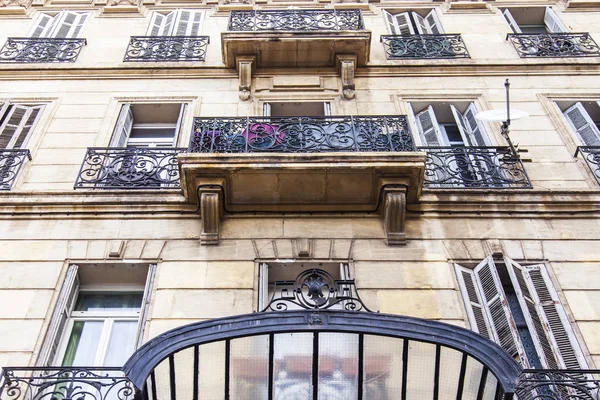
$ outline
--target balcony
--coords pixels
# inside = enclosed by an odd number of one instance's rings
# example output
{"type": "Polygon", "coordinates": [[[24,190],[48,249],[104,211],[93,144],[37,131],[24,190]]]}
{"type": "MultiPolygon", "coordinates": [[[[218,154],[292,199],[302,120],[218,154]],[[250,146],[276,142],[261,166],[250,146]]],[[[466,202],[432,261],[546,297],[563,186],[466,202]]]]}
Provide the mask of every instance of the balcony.
{"type": "Polygon", "coordinates": [[[86,45],[86,39],[70,38],[8,38],[6,43],[0,51],[0,63],[52,63],[75,62],[83,46],[86,45]]]}
{"type": "Polygon", "coordinates": [[[380,39],[384,46],[385,52],[387,59],[442,59],[471,58],[460,34],[419,34],[406,36],[394,35],[382,35],[380,39]]]}
{"type": "Polygon", "coordinates": [[[25,149],[0,149],[0,190],[10,190],[16,179],[21,168],[25,162],[26,158],[31,160],[31,155],[29,150],[25,149]]]}
{"type": "Polygon", "coordinates": [[[288,10],[269,10],[231,11],[227,32],[222,33],[222,50],[223,62],[229,67],[237,67],[236,57],[256,55],[256,67],[334,67],[336,62],[336,54],[351,55],[356,56],[358,65],[365,65],[369,58],[370,41],[371,33],[364,30],[364,24],[360,10],[309,10],[292,9],[288,10]]]}
{"type": "Polygon", "coordinates": [[[600,146],[578,146],[574,156],[575,158],[579,154],[581,154],[585,162],[592,173],[598,184],[600,184],[600,146]]]}
{"type": "Polygon", "coordinates": [[[532,187],[521,160],[513,155],[508,147],[423,147],[419,149],[425,151],[427,155],[424,186],[431,189],[453,188],[474,189],[501,189],[528,188],[532,187]]]}
{"type": "Polygon", "coordinates": [[[600,56],[600,48],[588,33],[545,33],[541,34],[507,34],[507,40],[510,40],[521,58],[538,57],[542,58],[551,57],[596,57],[600,56]]]}
{"type": "Polygon", "coordinates": [[[124,59],[125,62],[157,62],[166,61],[170,62],[189,61],[204,61],[206,56],[206,51],[209,40],[209,36],[133,36],[130,40],[124,59]]]}
{"type": "Polygon", "coordinates": [[[78,189],[84,188],[93,189],[171,189],[180,187],[179,171],[177,161],[177,154],[185,152],[183,148],[89,148],[81,167],[74,188],[78,189]]]}

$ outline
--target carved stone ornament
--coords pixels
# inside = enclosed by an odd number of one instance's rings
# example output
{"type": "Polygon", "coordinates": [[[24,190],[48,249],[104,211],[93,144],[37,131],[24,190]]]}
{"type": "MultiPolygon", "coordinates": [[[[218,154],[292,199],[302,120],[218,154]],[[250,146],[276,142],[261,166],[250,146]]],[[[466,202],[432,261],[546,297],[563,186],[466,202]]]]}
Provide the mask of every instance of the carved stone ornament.
{"type": "Polygon", "coordinates": [[[226,4],[224,5],[233,4],[251,4],[251,1],[249,0],[221,0],[221,4],[226,4]]]}
{"type": "Polygon", "coordinates": [[[0,7],[7,7],[11,6],[16,7],[22,7],[26,8],[31,4],[31,0],[0,0],[0,7]]]}
{"type": "Polygon", "coordinates": [[[340,74],[342,86],[342,97],[347,100],[354,99],[355,95],[355,86],[354,79],[356,64],[356,56],[338,56],[338,61],[340,70],[340,74]]]}
{"type": "Polygon", "coordinates": [[[251,95],[252,71],[254,62],[256,57],[250,56],[248,57],[241,57],[237,59],[238,65],[239,81],[239,98],[243,101],[249,100],[251,95]]]}
{"type": "Polygon", "coordinates": [[[201,228],[200,239],[201,245],[217,245],[219,241],[219,234],[221,210],[220,199],[221,194],[217,191],[201,191],[199,193],[199,197],[201,216],[201,228]]]}
{"type": "Polygon", "coordinates": [[[406,190],[399,189],[384,192],[384,227],[386,235],[386,243],[389,245],[406,245],[405,227],[406,207],[406,190]]]}
{"type": "Polygon", "coordinates": [[[111,6],[119,6],[123,5],[128,6],[137,6],[138,4],[138,0],[111,0],[110,5],[111,6]]]}

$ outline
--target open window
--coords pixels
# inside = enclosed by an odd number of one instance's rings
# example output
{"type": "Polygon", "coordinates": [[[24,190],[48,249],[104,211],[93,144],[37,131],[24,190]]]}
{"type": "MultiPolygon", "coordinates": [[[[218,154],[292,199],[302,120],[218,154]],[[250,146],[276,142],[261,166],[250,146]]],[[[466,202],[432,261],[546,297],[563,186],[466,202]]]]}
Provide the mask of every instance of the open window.
{"type": "Polygon", "coordinates": [[[91,15],[91,12],[62,11],[54,14],[46,13],[40,13],[40,14],[28,36],[32,38],[78,38],[91,15]]]}
{"type": "Polygon", "coordinates": [[[35,126],[41,115],[44,105],[29,105],[18,103],[6,102],[0,105],[0,149],[13,149],[26,148],[29,140],[34,130],[35,126]]]}
{"type": "Polygon", "coordinates": [[[466,307],[471,329],[498,343],[510,354],[526,368],[571,369],[586,369],[587,364],[569,321],[544,264],[525,265],[506,258],[499,261],[489,257],[475,266],[454,264],[460,289],[466,307]]]}
{"type": "Polygon", "coordinates": [[[503,9],[502,12],[513,33],[535,34],[554,33],[565,33],[570,31],[561,21],[556,13],[550,6],[546,7],[514,7],[503,9]]]}
{"type": "Polygon", "coordinates": [[[91,265],[70,265],[68,269],[55,307],[38,361],[39,366],[121,366],[140,344],[143,338],[143,332],[156,266],[145,264],[93,264],[91,265]]]}
{"type": "Polygon", "coordinates": [[[176,145],[180,132],[186,107],[186,104],[176,103],[157,103],[155,104],[123,104],[110,142],[110,147],[124,148],[125,147],[136,147],[140,148],[149,147],[172,147],[176,145]]]}
{"type": "Polygon", "coordinates": [[[393,13],[383,9],[383,15],[388,29],[391,34],[406,36],[416,34],[443,34],[444,31],[438,17],[435,9],[416,9],[418,10],[393,13]]]}
{"type": "Polygon", "coordinates": [[[574,102],[572,101],[558,101],[555,103],[564,117],[567,124],[576,136],[580,144],[584,146],[600,146],[600,101],[591,100],[574,102]]]}
{"type": "Polygon", "coordinates": [[[294,117],[298,116],[313,117],[325,117],[331,115],[331,108],[329,102],[271,102],[269,103],[263,103],[263,116],[268,117],[294,117]]]}
{"type": "Polygon", "coordinates": [[[157,11],[152,14],[152,18],[149,25],[147,33],[148,36],[199,36],[202,28],[205,12],[202,10],[196,10],[179,9],[166,13],[157,11]]]}

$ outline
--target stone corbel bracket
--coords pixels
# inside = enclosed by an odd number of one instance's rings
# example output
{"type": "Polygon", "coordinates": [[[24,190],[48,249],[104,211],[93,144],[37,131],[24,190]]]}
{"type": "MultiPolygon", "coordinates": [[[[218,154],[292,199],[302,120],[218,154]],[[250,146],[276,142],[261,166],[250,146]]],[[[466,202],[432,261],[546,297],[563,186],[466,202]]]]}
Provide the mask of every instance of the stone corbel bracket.
{"type": "Polygon", "coordinates": [[[386,236],[386,244],[391,245],[406,245],[405,225],[406,213],[406,188],[395,188],[393,189],[385,189],[383,194],[384,198],[384,208],[383,212],[384,222],[384,228],[386,236]]]}
{"type": "Polygon", "coordinates": [[[342,86],[342,97],[347,100],[354,99],[355,95],[355,84],[354,79],[357,62],[357,57],[354,55],[336,55],[336,63],[339,68],[342,86]]]}
{"type": "Polygon", "coordinates": [[[252,74],[256,64],[256,56],[237,56],[236,61],[237,68],[239,75],[239,96],[240,100],[245,101],[250,99],[251,95],[252,74]]]}
{"type": "Polygon", "coordinates": [[[222,194],[220,188],[201,188],[198,189],[198,198],[201,217],[201,224],[200,241],[201,245],[218,245],[219,241],[220,223],[222,212],[222,194]]]}

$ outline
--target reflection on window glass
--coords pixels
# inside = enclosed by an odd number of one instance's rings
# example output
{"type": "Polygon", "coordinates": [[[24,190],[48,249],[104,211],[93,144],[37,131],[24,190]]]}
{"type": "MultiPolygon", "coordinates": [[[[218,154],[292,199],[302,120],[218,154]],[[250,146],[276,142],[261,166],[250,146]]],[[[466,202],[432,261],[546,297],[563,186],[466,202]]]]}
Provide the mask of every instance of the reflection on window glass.
{"type": "Polygon", "coordinates": [[[121,311],[137,311],[141,306],[143,293],[139,292],[125,293],[124,292],[116,293],[88,292],[81,292],[78,297],[74,310],[75,311],[98,311],[119,309],[121,311]]]}
{"type": "Polygon", "coordinates": [[[104,365],[109,366],[122,366],[129,357],[134,352],[134,344],[137,332],[138,321],[115,321],[110,337],[106,355],[104,365]]]}
{"type": "Polygon", "coordinates": [[[77,365],[84,366],[90,366],[94,364],[97,349],[103,326],[103,321],[78,321],[74,322],[72,331],[63,360],[62,365],[67,366],[77,365]]]}

